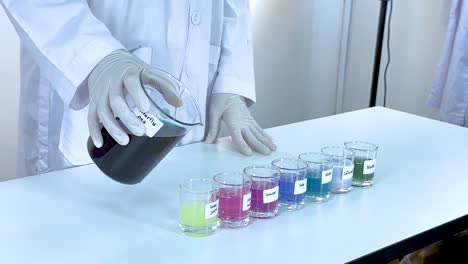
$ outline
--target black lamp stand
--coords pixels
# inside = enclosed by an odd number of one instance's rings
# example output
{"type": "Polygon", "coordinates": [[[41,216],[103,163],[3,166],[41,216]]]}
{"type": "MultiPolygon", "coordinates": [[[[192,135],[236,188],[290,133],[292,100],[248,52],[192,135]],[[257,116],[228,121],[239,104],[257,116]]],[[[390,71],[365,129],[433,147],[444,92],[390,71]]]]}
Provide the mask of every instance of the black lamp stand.
{"type": "Polygon", "coordinates": [[[375,53],[373,73],[371,90],[370,101],[369,107],[372,107],[376,105],[378,87],[381,61],[383,45],[384,38],[388,3],[391,0],[378,0],[381,1],[377,37],[375,53]]]}

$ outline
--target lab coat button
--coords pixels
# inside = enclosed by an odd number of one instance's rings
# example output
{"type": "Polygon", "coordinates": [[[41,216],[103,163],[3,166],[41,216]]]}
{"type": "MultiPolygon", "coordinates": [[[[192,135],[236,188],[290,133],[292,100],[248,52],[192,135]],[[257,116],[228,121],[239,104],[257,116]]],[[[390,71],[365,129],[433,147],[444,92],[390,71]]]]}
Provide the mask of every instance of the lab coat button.
{"type": "Polygon", "coordinates": [[[199,25],[201,21],[201,18],[199,13],[197,12],[193,12],[191,16],[191,20],[192,24],[197,25],[199,25]]]}

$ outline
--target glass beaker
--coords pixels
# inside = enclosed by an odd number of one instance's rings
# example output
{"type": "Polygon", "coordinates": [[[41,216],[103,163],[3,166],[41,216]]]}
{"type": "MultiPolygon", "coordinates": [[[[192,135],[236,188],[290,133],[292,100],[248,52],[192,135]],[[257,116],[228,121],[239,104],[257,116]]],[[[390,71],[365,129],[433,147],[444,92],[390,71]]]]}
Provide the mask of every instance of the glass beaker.
{"type": "Polygon", "coordinates": [[[351,150],[355,153],[354,162],[354,172],[352,182],[353,186],[364,187],[369,187],[373,184],[374,180],[374,175],[376,167],[376,162],[378,146],[374,144],[366,142],[358,141],[348,142],[344,143],[345,147],[351,150]]]}
{"type": "Polygon", "coordinates": [[[280,205],[290,211],[300,209],[304,207],[305,200],[305,193],[307,189],[307,181],[306,176],[308,165],[307,163],[299,159],[285,158],[279,158],[271,162],[272,166],[276,167],[281,173],[279,184],[279,199],[280,205]]]}
{"type": "Polygon", "coordinates": [[[231,172],[227,173],[220,173],[215,175],[213,179],[219,186],[219,215],[218,215],[220,227],[233,228],[248,226],[250,219],[249,217],[251,204],[251,181],[249,177],[243,173],[231,172]]]}
{"type": "Polygon", "coordinates": [[[321,153],[313,152],[307,153],[301,153],[298,158],[308,163],[307,176],[307,186],[306,197],[311,201],[317,203],[323,202],[329,199],[330,195],[330,187],[332,179],[332,167],[333,169],[331,158],[321,153]]]}
{"type": "Polygon", "coordinates": [[[219,189],[219,185],[209,179],[188,179],[179,185],[180,204],[179,213],[179,226],[184,233],[189,236],[206,236],[215,232],[218,226],[217,219],[218,221],[219,189]]]}
{"type": "Polygon", "coordinates": [[[93,161],[103,173],[118,182],[126,184],[135,184],[141,182],[159,163],[171,150],[194,126],[203,125],[201,119],[201,113],[196,100],[188,89],[179,81],[174,77],[165,71],[153,69],[148,69],[175,88],[182,101],[182,106],[176,108],[166,102],[162,95],[157,89],[142,84],[143,89],[149,98],[151,105],[150,111],[146,113],[141,112],[134,104],[129,96],[127,96],[127,102],[130,108],[135,114],[144,124],[146,128],[146,134],[142,136],[136,136],[129,132],[122,123],[118,121],[121,127],[126,130],[130,140],[126,146],[122,146],[117,143],[103,127],[101,131],[103,138],[103,144],[101,148],[96,148],[90,138],[88,138],[88,152],[93,161]]]}
{"type": "Polygon", "coordinates": [[[333,172],[331,186],[331,193],[346,193],[351,190],[352,180],[354,168],[354,152],[344,147],[338,146],[331,146],[322,148],[321,152],[331,158],[333,168],[333,172]]]}
{"type": "Polygon", "coordinates": [[[274,217],[278,212],[279,183],[281,172],[273,166],[249,166],[244,169],[244,173],[250,177],[252,181],[251,194],[252,192],[251,209],[250,216],[257,218],[267,218],[274,217]]]}

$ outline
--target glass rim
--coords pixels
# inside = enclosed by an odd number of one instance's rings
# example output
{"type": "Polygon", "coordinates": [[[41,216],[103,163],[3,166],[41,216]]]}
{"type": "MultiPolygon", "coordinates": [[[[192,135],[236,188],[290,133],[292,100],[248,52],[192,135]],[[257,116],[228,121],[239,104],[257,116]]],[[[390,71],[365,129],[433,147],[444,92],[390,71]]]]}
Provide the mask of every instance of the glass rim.
{"type": "Polygon", "coordinates": [[[319,164],[328,163],[326,162],[331,162],[330,156],[325,154],[321,152],[305,152],[298,155],[298,159],[302,160],[308,163],[319,164]],[[307,155],[320,155],[322,160],[320,161],[313,161],[305,159],[305,158],[303,157],[307,155]]]}
{"type": "Polygon", "coordinates": [[[271,163],[271,165],[281,170],[294,171],[307,169],[308,168],[308,164],[304,161],[300,159],[296,158],[280,158],[273,160],[271,163]],[[298,162],[303,164],[304,165],[299,168],[287,168],[279,166],[273,164],[282,161],[293,161],[298,162]]]}
{"type": "Polygon", "coordinates": [[[327,146],[321,148],[321,153],[322,153],[327,156],[334,157],[344,158],[351,157],[355,156],[355,152],[351,149],[348,148],[344,146],[327,146]],[[328,149],[340,149],[344,150],[342,155],[338,155],[330,154],[326,153],[327,148],[328,149]],[[344,153],[344,151],[348,151],[349,152],[348,154],[344,153]]]}
{"type": "Polygon", "coordinates": [[[215,192],[219,190],[219,188],[218,183],[210,179],[204,178],[191,178],[184,180],[184,182],[180,184],[179,185],[179,189],[193,194],[206,194],[215,192]],[[190,182],[190,183],[195,182],[208,182],[212,184],[212,189],[207,191],[194,191],[190,189],[185,186],[185,185],[190,182]]]}
{"type": "Polygon", "coordinates": [[[367,151],[376,151],[378,150],[378,146],[376,144],[364,141],[351,141],[347,142],[344,142],[344,146],[352,150],[367,151]],[[352,144],[361,144],[369,146],[369,148],[364,148],[354,147],[348,146],[352,144]]]}
{"type": "Polygon", "coordinates": [[[140,71],[139,75],[139,79],[141,87],[143,87],[143,90],[153,106],[161,112],[163,116],[172,120],[179,124],[192,127],[193,126],[203,126],[201,111],[197,101],[191,91],[187,88],[186,88],[184,84],[167,71],[161,69],[145,68],[140,71]],[[182,121],[173,116],[169,114],[157,104],[154,100],[148,93],[146,90],[146,87],[149,87],[161,93],[156,89],[149,85],[145,85],[142,79],[142,74],[148,70],[161,73],[164,77],[160,76],[172,84],[178,87],[177,92],[181,92],[178,94],[181,98],[184,93],[188,94],[191,98],[194,105],[197,111],[198,117],[198,122],[192,123],[182,121]]]}
{"type": "Polygon", "coordinates": [[[226,186],[238,187],[247,185],[252,183],[251,178],[250,180],[249,176],[242,172],[224,172],[222,173],[218,173],[213,176],[213,181],[219,185],[226,186]],[[223,176],[224,175],[229,175],[229,174],[242,176],[243,177],[243,182],[241,183],[226,183],[222,182],[216,178],[223,176]],[[247,183],[244,179],[248,179],[248,181],[247,183]]]}
{"type": "Polygon", "coordinates": [[[254,166],[249,166],[245,168],[244,168],[243,172],[249,177],[254,178],[264,179],[275,178],[280,178],[281,171],[275,167],[271,165],[252,165],[254,166]],[[279,174],[268,176],[252,175],[249,173],[247,173],[247,170],[253,170],[255,169],[265,169],[277,172],[279,174]]]}

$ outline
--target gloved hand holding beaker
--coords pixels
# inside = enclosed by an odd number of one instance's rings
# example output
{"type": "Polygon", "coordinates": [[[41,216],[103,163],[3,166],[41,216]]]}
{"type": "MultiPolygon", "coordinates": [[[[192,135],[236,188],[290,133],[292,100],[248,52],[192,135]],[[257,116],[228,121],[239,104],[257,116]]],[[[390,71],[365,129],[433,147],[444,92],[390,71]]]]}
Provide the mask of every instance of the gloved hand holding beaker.
{"type": "Polygon", "coordinates": [[[103,145],[100,122],[119,145],[125,145],[129,143],[129,138],[127,134],[120,126],[116,119],[117,116],[130,132],[137,136],[142,136],[145,132],[145,126],[138,119],[128,106],[125,97],[127,92],[139,110],[146,113],[150,110],[151,105],[148,97],[144,90],[143,85],[148,85],[158,90],[169,104],[176,107],[181,106],[182,102],[173,86],[151,70],[151,66],[146,63],[134,55],[125,50],[117,50],[102,59],[91,73],[88,80],[88,84],[90,96],[90,101],[88,117],[88,123],[90,135],[95,146],[99,148],[103,145]]]}

